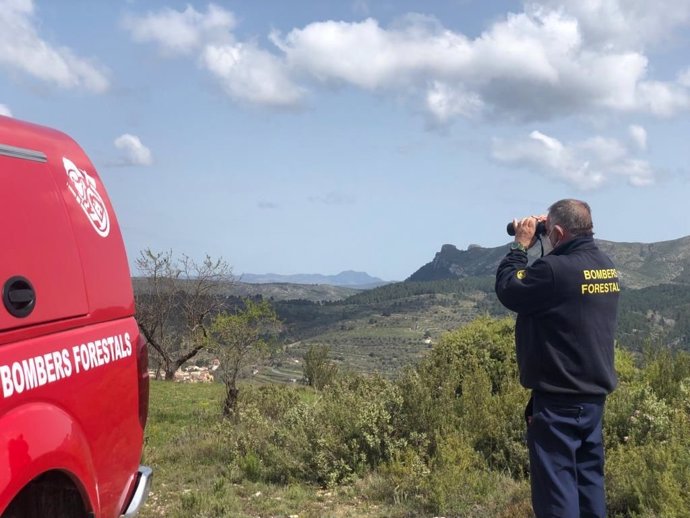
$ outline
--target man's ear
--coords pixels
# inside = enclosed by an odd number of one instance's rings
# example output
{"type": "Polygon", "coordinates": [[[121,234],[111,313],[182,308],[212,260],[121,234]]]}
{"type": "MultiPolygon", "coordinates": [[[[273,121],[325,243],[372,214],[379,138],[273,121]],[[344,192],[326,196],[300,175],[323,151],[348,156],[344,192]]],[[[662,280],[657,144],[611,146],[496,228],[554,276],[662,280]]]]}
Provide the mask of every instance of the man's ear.
{"type": "Polygon", "coordinates": [[[558,235],[558,240],[559,244],[566,236],[566,232],[564,228],[557,224],[554,228],[558,235]]]}

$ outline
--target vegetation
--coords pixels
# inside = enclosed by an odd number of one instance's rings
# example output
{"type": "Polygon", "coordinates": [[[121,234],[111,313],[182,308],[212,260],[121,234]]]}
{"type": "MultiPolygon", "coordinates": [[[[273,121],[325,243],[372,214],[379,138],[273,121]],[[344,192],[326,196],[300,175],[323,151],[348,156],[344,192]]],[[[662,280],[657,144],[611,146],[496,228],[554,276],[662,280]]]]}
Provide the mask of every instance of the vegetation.
{"type": "Polygon", "coordinates": [[[328,360],[329,348],[325,346],[312,345],[304,356],[304,380],[307,385],[320,390],[332,383],[338,371],[337,366],[328,360]]]}
{"type": "MultiPolygon", "coordinates": [[[[481,316],[502,317],[510,314],[498,301],[494,294],[493,275],[422,282],[405,281],[361,292],[340,300],[309,300],[304,288],[317,288],[289,284],[272,285],[271,291],[258,292],[251,296],[256,301],[269,300],[284,325],[280,340],[284,345],[284,353],[272,355],[270,364],[259,368],[257,376],[265,381],[288,381],[301,379],[304,370],[300,363],[310,349],[321,347],[329,349],[329,359],[337,368],[369,373],[377,372],[395,378],[405,366],[418,363],[443,334],[481,316]]],[[[669,284],[635,290],[623,287],[617,338],[624,348],[641,352],[647,342],[668,344],[674,348],[690,350],[690,292],[685,285],[669,284]]],[[[244,288],[236,283],[225,283],[216,292],[217,311],[233,312],[242,303],[244,288]]],[[[170,348],[181,352],[195,350],[187,346],[193,341],[175,335],[177,329],[185,328],[178,311],[177,322],[170,321],[166,325],[171,334],[170,348]]],[[[151,292],[147,279],[136,279],[135,284],[140,313],[151,292]]],[[[159,352],[151,357],[152,365],[165,364],[159,352]]],[[[201,364],[210,359],[203,351],[196,361],[201,364]]],[[[177,290],[178,300],[187,296],[185,290],[177,290]]],[[[185,357],[175,352],[177,361],[185,357]]]]}
{"type": "MultiPolygon", "coordinates": [[[[380,372],[390,376],[397,376],[401,368],[412,363],[417,363],[429,350],[429,341],[436,343],[442,334],[481,316],[501,317],[511,315],[498,301],[494,293],[494,277],[471,277],[464,279],[448,279],[436,281],[395,283],[356,294],[340,301],[325,303],[317,303],[306,301],[280,301],[275,303],[276,310],[286,324],[288,340],[296,344],[288,353],[292,358],[300,358],[311,346],[324,346],[330,349],[332,357],[340,368],[348,367],[360,372],[380,372]]],[[[621,294],[617,340],[626,349],[641,352],[647,343],[664,343],[676,349],[690,350],[690,291],[686,285],[660,285],[636,290],[624,288],[621,294]]],[[[294,374],[286,372],[285,378],[293,378],[294,374]]]]}
{"type": "Polygon", "coordinates": [[[273,365],[265,379],[295,379],[295,374],[291,369],[293,363],[305,356],[310,347],[325,347],[329,349],[331,361],[340,369],[349,369],[359,372],[380,372],[387,376],[397,376],[402,368],[421,359],[442,334],[458,327],[483,314],[502,315],[508,314],[498,303],[493,292],[493,280],[487,277],[458,280],[448,280],[429,282],[406,282],[387,285],[357,294],[341,301],[316,303],[304,300],[278,301],[273,304],[286,327],[286,340],[289,344],[282,366],[273,365]]]}
{"type": "Polygon", "coordinates": [[[137,320],[141,330],[151,347],[157,354],[152,363],[165,371],[165,380],[172,380],[177,369],[195,356],[205,347],[208,336],[207,329],[211,316],[221,308],[223,301],[218,295],[224,283],[230,280],[230,266],[222,259],[213,260],[208,256],[200,263],[183,254],[180,258],[173,258],[172,251],[156,252],[146,248],[136,261],[137,267],[144,275],[137,284],[136,296],[137,320]]]}
{"type": "Polygon", "coordinates": [[[690,350],[690,288],[686,285],[679,285],[663,284],[636,290],[626,290],[622,292],[619,316],[618,336],[620,341],[632,350],[641,351],[648,340],[661,341],[675,347],[690,350]]]}
{"type": "Polygon", "coordinates": [[[476,291],[493,292],[495,280],[493,276],[482,276],[462,279],[449,279],[430,281],[409,281],[390,284],[356,294],[345,299],[341,304],[372,304],[407,298],[417,295],[451,293],[465,295],[476,291]]]}
{"type": "Polygon", "coordinates": [[[246,374],[247,368],[255,365],[264,356],[268,353],[268,340],[271,336],[276,334],[279,328],[279,321],[271,305],[266,301],[256,302],[248,299],[244,301],[244,307],[232,314],[224,312],[219,314],[214,318],[209,335],[209,348],[218,358],[222,367],[220,374],[225,387],[225,399],[223,403],[223,417],[236,416],[236,408],[239,391],[237,381],[246,374]]]}
{"type": "MultiPolygon", "coordinates": [[[[219,387],[154,383],[144,460],[157,470],[153,494],[142,516],[196,517],[251,516],[316,516],[383,517],[430,516],[526,518],[530,516],[528,466],[522,413],[528,394],[518,383],[514,356],[512,319],[481,318],[442,336],[426,357],[394,379],[341,372],[321,390],[293,385],[247,385],[239,396],[236,421],[221,420],[222,392],[219,387]]],[[[690,354],[658,346],[637,355],[619,348],[615,362],[621,383],[607,402],[605,421],[607,456],[607,493],[610,518],[688,517],[690,468],[690,354]]]]}

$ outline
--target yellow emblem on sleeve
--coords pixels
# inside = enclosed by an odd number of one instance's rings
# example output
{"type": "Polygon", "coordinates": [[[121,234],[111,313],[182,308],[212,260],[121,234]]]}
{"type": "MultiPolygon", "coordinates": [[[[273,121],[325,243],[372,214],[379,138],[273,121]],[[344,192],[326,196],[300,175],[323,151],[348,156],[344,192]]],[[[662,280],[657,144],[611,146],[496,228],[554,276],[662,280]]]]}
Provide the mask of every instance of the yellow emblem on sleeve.
{"type": "Polygon", "coordinates": [[[521,269],[516,272],[516,275],[517,279],[521,280],[525,278],[527,274],[525,269],[521,269]]]}

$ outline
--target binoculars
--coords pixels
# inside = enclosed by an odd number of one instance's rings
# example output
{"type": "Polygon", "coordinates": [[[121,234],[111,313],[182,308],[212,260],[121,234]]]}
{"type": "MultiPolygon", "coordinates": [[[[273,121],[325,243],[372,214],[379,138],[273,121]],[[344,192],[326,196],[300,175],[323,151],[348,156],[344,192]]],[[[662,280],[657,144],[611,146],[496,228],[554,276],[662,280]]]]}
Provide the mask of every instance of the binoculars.
{"type": "MultiPolygon", "coordinates": [[[[545,222],[539,221],[537,224],[535,232],[535,236],[542,236],[546,234],[546,229],[545,222]]],[[[510,237],[515,235],[515,228],[513,222],[509,222],[507,226],[507,233],[510,237]]]]}

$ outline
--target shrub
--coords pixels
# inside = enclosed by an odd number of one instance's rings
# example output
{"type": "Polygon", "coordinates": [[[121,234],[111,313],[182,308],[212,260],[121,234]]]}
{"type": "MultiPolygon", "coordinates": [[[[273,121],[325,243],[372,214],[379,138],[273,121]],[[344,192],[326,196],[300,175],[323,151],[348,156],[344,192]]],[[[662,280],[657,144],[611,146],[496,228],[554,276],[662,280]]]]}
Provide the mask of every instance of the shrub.
{"type": "Polygon", "coordinates": [[[282,419],[284,415],[300,402],[300,397],[297,391],[284,385],[264,385],[266,386],[256,387],[248,386],[240,396],[240,405],[245,405],[255,407],[262,416],[268,419],[276,421],[282,419]]]}
{"type": "Polygon", "coordinates": [[[648,347],[645,351],[645,359],[644,378],[649,384],[657,395],[662,398],[671,403],[681,397],[680,388],[680,384],[682,380],[690,377],[690,353],[683,351],[674,351],[668,347],[658,346],[654,348],[648,347]]]}
{"type": "MultiPolygon", "coordinates": [[[[228,472],[256,482],[313,482],[329,487],[356,481],[367,486],[369,496],[392,505],[399,504],[413,515],[522,518],[530,516],[527,449],[525,444],[523,410],[529,393],[519,385],[514,350],[512,320],[482,318],[443,336],[417,368],[408,368],[395,382],[376,376],[341,374],[320,391],[280,386],[249,387],[241,393],[238,422],[219,425],[227,450],[228,472]]],[[[633,354],[617,350],[616,367],[620,381],[618,389],[608,398],[604,423],[607,460],[607,493],[611,518],[686,517],[690,502],[687,481],[690,475],[690,367],[685,353],[647,355],[646,364],[636,368],[633,354]]],[[[201,435],[211,439],[219,430],[210,430],[201,435]]]]}
{"type": "Polygon", "coordinates": [[[672,431],[671,424],[675,410],[668,405],[663,399],[658,398],[650,386],[645,383],[641,382],[633,384],[622,384],[608,397],[604,422],[606,447],[615,447],[617,443],[633,442],[639,444],[664,441],[670,438],[672,431]]]}
{"type": "Polygon", "coordinates": [[[513,511],[512,518],[527,518],[532,515],[526,490],[526,483],[517,483],[495,471],[490,470],[482,458],[474,449],[468,439],[459,434],[445,436],[439,443],[438,453],[434,460],[431,474],[428,480],[428,499],[431,507],[436,514],[459,516],[466,518],[483,518],[489,516],[498,516],[510,507],[513,511]]]}
{"type": "Polygon", "coordinates": [[[670,518],[687,516],[690,505],[690,494],[687,490],[687,482],[690,478],[690,393],[690,378],[682,378],[687,374],[685,360],[686,354],[672,354],[668,351],[662,351],[646,358],[647,365],[641,369],[635,381],[621,384],[608,400],[605,419],[607,434],[607,494],[610,517],[670,518]]]}
{"type": "Polygon", "coordinates": [[[393,453],[392,458],[383,464],[379,470],[379,474],[384,478],[386,491],[378,496],[381,500],[396,504],[412,502],[416,503],[425,496],[426,491],[429,486],[428,480],[431,472],[426,459],[418,447],[405,447],[393,453]]]}
{"type": "Polygon", "coordinates": [[[305,469],[295,452],[308,447],[302,436],[296,435],[286,426],[290,414],[300,408],[303,404],[294,390],[283,386],[269,386],[259,388],[248,386],[242,394],[238,408],[238,418],[234,423],[226,422],[222,430],[231,461],[237,465],[244,477],[252,481],[262,481],[284,483],[305,478],[305,469]]]}
{"type": "Polygon", "coordinates": [[[461,430],[471,442],[475,450],[481,454],[491,468],[520,477],[525,476],[528,462],[527,450],[523,440],[525,428],[522,411],[530,395],[518,384],[514,345],[513,323],[511,319],[496,320],[488,318],[480,318],[457,330],[444,335],[428,356],[416,370],[410,369],[398,381],[404,398],[403,409],[408,430],[425,434],[429,439],[429,456],[434,456],[438,437],[461,430]]]}
{"type": "Polygon", "coordinates": [[[366,470],[374,468],[380,463],[392,458],[393,454],[406,443],[400,438],[396,419],[400,412],[402,398],[398,388],[389,381],[377,376],[367,377],[354,375],[341,378],[328,387],[318,405],[312,408],[311,425],[302,430],[309,443],[311,453],[308,460],[318,481],[327,485],[332,485],[342,481],[352,480],[355,475],[361,475],[366,470]]]}
{"type": "Polygon", "coordinates": [[[528,471],[528,453],[525,441],[524,407],[528,399],[528,394],[516,380],[505,384],[501,393],[492,395],[487,375],[481,371],[467,378],[463,384],[463,393],[461,397],[462,411],[461,429],[472,439],[475,450],[481,454],[491,469],[518,478],[526,478],[528,471]]]}
{"type": "Polygon", "coordinates": [[[337,366],[327,359],[330,350],[327,346],[315,345],[311,345],[306,353],[304,357],[303,372],[304,378],[307,384],[315,388],[320,390],[332,382],[337,374],[337,366]]]}
{"type": "Polygon", "coordinates": [[[635,355],[631,352],[616,346],[615,351],[615,368],[619,383],[631,382],[639,377],[639,370],[635,364],[635,355]]]}
{"type": "Polygon", "coordinates": [[[688,441],[675,440],[662,443],[650,443],[642,445],[631,444],[619,447],[609,452],[607,459],[607,495],[610,517],[646,516],[663,518],[686,517],[690,506],[690,494],[687,490],[687,482],[690,478],[690,456],[688,441]]]}
{"type": "Polygon", "coordinates": [[[400,436],[398,422],[402,398],[397,387],[391,382],[382,378],[352,375],[339,379],[324,389],[320,396],[312,402],[301,400],[289,389],[267,388],[246,390],[239,406],[239,421],[234,424],[228,423],[224,432],[232,457],[247,478],[254,481],[259,480],[284,483],[294,480],[309,481],[331,486],[344,481],[349,481],[391,459],[401,449],[411,444],[409,440],[400,436]]]}
{"type": "Polygon", "coordinates": [[[421,371],[437,381],[454,384],[454,390],[460,387],[465,375],[477,368],[487,373],[491,382],[491,390],[494,394],[500,392],[504,384],[517,378],[517,365],[515,359],[514,330],[514,321],[509,318],[498,320],[482,317],[456,330],[442,336],[437,346],[434,347],[427,362],[421,367],[421,371]]]}

